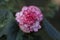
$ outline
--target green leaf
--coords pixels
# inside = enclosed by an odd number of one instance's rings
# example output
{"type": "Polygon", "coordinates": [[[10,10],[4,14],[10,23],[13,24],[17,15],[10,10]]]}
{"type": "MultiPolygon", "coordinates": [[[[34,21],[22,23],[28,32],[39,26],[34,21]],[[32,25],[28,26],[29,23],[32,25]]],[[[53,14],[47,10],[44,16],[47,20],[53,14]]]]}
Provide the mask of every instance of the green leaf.
{"type": "Polygon", "coordinates": [[[17,22],[15,20],[11,20],[6,29],[8,30],[6,30],[7,32],[6,36],[7,34],[7,40],[22,40],[23,39],[22,35],[23,37],[23,32],[22,34],[21,30],[19,30],[17,22]]]}
{"type": "Polygon", "coordinates": [[[23,40],[23,34],[20,29],[17,33],[16,40],[23,40]]]}
{"type": "Polygon", "coordinates": [[[45,18],[43,22],[43,27],[50,37],[54,39],[55,40],[60,40],[60,32],[55,29],[45,18]]]}
{"type": "Polygon", "coordinates": [[[17,22],[15,20],[11,20],[7,27],[6,26],[5,30],[7,34],[6,33],[7,37],[7,40],[16,40],[16,38],[18,30],[17,22]]]}
{"type": "Polygon", "coordinates": [[[13,12],[15,12],[19,10],[25,5],[24,1],[20,0],[5,0],[1,1],[0,5],[1,3],[0,8],[1,9],[2,8],[3,9],[7,9],[13,12]]]}
{"type": "Polygon", "coordinates": [[[0,9],[0,37],[4,34],[6,33],[3,32],[9,23],[10,21],[13,17],[12,13],[9,11],[5,9],[0,9]]]}
{"type": "Polygon", "coordinates": [[[22,40],[22,31],[21,33],[18,27],[18,25],[14,18],[12,18],[9,22],[7,26],[4,30],[3,32],[7,33],[4,35],[7,35],[7,40],[22,40]]]}
{"type": "Polygon", "coordinates": [[[4,35],[8,36],[7,37],[7,40],[22,40],[22,31],[21,33],[18,27],[18,25],[13,16],[11,12],[4,9],[5,10],[0,10],[0,37],[4,35]]]}
{"type": "Polygon", "coordinates": [[[54,18],[52,17],[54,17],[56,13],[55,14],[54,10],[49,10],[51,11],[47,12],[46,17],[54,18]]]}
{"type": "Polygon", "coordinates": [[[6,1],[4,0],[0,0],[0,5],[2,5],[6,4],[6,1]]]}

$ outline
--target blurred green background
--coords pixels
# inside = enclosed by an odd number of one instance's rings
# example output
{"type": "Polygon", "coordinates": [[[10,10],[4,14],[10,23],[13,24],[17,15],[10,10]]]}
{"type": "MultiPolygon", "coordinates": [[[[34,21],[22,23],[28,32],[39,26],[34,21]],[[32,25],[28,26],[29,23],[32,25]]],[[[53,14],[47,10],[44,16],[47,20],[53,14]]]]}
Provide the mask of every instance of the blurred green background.
{"type": "MultiPolygon", "coordinates": [[[[1,37],[0,37],[0,40],[7,40],[7,36],[5,35],[6,34],[5,31],[3,31],[6,25],[5,24],[8,24],[8,22],[10,22],[10,19],[14,19],[13,16],[15,17],[15,13],[21,10],[22,7],[25,6],[35,5],[35,6],[38,6],[42,10],[42,13],[44,14],[44,18],[47,18],[48,21],[49,21],[49,23],[51,23],[57,30],[60,31],[60,1],[59,0],[0,0],[0,33],[2,33],[0,34],[1,37]],[[9,11],[7,15],[5,12],[7,12],[7,11],[1,11],[2,10],[4,9],[4,10],[8,10],[9,11]],[[5,16],[4,16],[4,14],[2,14],[3,12],[5,13],[5,16]],[[11,14],[13,14],[13,16],[11,14]],[[3,15],[4,17],[2,17],[3,15]],[[3,36],[1,36],[2,34],[3,36]],[[10,14],[10,13],[12,13],[10,14]],[[7,17],[5,18],[5,17],[7,17]],[[11,17],[10,16],[11,16],[11,17]],[[3,31],[3,32],[2,31],[3,31]],[[4,34],[4,35],[3,34],[4,34]]],[[[36,35],[36,34],[39,35],[39,36],[36,36],[39,37],[40,36],[40,39],[37,39],[37,40],[53,40],[54,39],[49,36],[46,31],[44,30],[44,28],[42,28],[38,33],[35,34],[36,35]]],[[[19,39],[20,36],[18,36],[16,40],[22,40],[22,39],[19,39]]],[[[33,40],[33,38],[32,37],[29,37],[29,40],[33,40]],[[30,38],[32,38],[30,39],[30,38]]],[[[26,38],[24,39],[25,40],[26,38]]],[[[27,37],[25,36],[25,37],[27,37]]],[[[36,40],[34,39],[34,40],[36,40]]],[[[34,37],[34,36],[33,36],[34,37]]],[[[35,38],[36,38],[36,37],[35,38]]],[[[28,40],[28,39],[27,40],[28,40]]]]}

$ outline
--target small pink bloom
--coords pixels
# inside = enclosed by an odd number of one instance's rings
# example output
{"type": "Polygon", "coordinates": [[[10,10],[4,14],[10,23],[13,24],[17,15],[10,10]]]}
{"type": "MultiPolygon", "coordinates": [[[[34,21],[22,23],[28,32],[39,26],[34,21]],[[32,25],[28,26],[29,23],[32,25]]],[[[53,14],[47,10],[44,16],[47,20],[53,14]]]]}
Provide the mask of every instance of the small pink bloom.
{"type": "Polygon", "coordinates": [[[29,7],[25,6],[24,6],[21,11],[16,13],[16,19],[19,24],[20,29],[24,32],[27,33],[29,33],[33,31],[35,32],[39,31],[37,30],[41,28],[40,22],[43,20],[43,15],[41,11],[38,7],[34,6],[27,6],[29,7]]]}

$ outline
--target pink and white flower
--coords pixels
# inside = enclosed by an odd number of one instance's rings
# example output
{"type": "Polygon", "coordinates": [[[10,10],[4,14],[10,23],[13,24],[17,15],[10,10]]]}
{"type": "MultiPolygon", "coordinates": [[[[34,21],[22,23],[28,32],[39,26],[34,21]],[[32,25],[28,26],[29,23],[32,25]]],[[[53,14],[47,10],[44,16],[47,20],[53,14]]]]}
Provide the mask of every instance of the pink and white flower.
{"type": "Polygon", "coordinates": [[[34,6],[24,6],[21,11],[16,13],[16,19],[19,24],[20,29],[24,32],[27,33],[29,33],[33,31],[35,32],[39,31],[37,30],[42,28],[41,27],[40,23],[43,19],[43,15],[41,11],[38,7],[34,6]]]}

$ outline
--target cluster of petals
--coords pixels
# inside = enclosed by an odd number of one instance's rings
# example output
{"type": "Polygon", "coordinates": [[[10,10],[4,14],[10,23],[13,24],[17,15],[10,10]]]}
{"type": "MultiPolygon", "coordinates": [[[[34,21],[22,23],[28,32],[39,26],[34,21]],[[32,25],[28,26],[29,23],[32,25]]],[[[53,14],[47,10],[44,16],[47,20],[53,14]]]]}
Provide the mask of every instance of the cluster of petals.
{"type": "Polygon", "coordinates": [[[24,32],[27,33],[34,32],[32,31],[37,32],[40,28],[41,30],[41,26],[40,23],[43,19],[43,15],[41,11],[38,7],[34,6],[24,6],[21,11],[17,12],[15,16],[16,16],[16,20],[19,24],[19,28],[24,32]]]}

